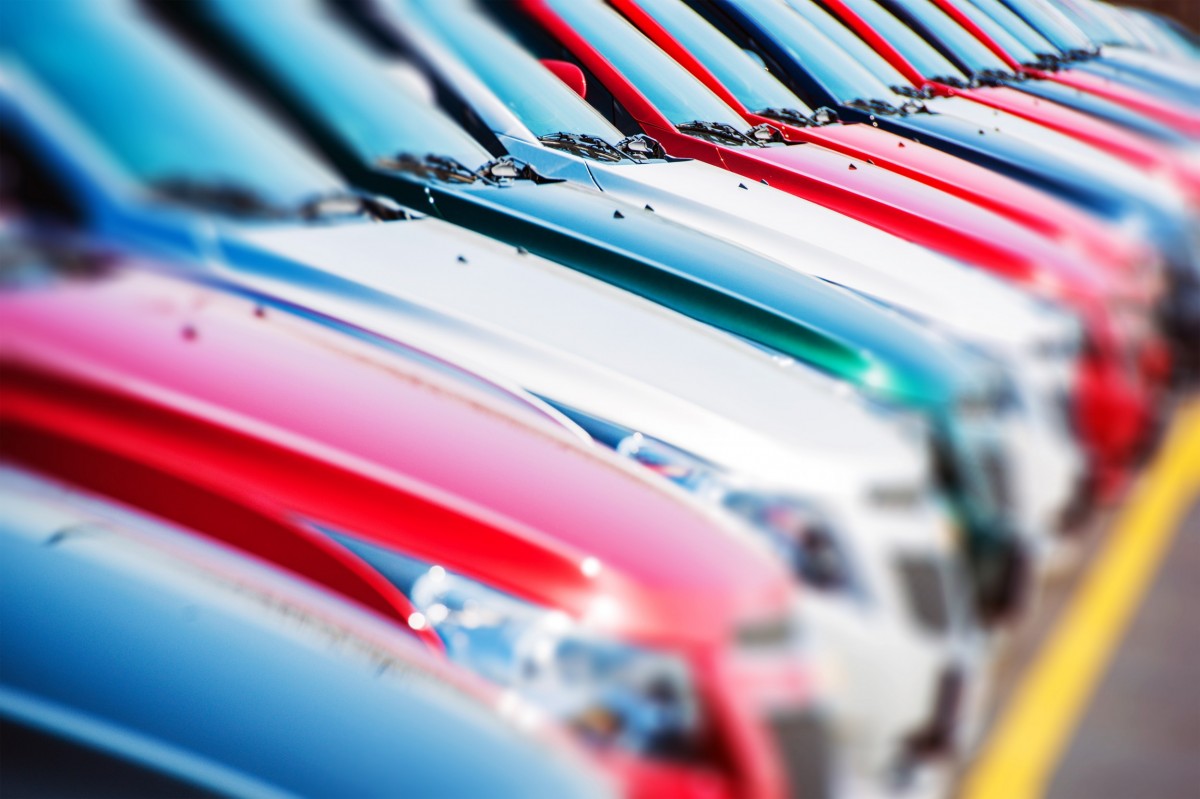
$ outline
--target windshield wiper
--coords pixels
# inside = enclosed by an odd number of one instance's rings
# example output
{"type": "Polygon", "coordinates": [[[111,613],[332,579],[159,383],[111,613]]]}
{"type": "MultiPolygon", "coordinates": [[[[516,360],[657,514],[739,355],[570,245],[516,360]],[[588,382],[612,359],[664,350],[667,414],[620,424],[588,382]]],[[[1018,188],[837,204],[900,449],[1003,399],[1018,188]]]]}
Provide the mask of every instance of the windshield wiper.
{"type": "Polygon", "coordinates": [[[917,100],[932,99],[933,93],[930,88],[917,88],[911,85],[892,85],[890,89],[900,95],[917,100]]]}
{"type": "Polygon", "coordinates": [[[447,182],[469,184],[473,183],[480,178],[475,172],[451,157],[432,154],[417,156],[410,153],[402,152],[392,157],[383,157],[377,161],[382,168],[411,173],[423,178],[433,177],[447,182]]]}
{"type": "Polygon", "coordinates": [[[717,122],[708,122],[696,120],[675,125],[680,132],[694,134],[718,143],[729,143],[741,146],[748,145],[761,147],[761,143],[729,124],[717,122]]]}
{"type": "Polygon", "coordinates": [[[615,147],[621,152],[637,161],[656,160],[668,160],[668,156],[660,142],[644,133],[639,133],[627,137],[616,143],[615,147]]]}
{"type": "Polygon", "coordinates": [[[354,191],[338,191],[314,196],[298,204],[295,211],[301,218],[311,221],[336,217],[365,215],[377,221],[390,221],[404,219],[412,219],[418,216],[389,198],[383,196],[354,191]]]}
{"type": "Polygon", "coordinates": [[[876,114],[883,115],[900,115],[901,109],[889,102],[878,99],[866,99],[858,98],[845,103],[846,105],[876,114]]]}
{"type": "Polygon", "coordinates": [[[817,121],[813,118],[796,109],[779,107],[767,107],[754,112],[755,114],[778,120],[797,127],[818,126],[817,121]]]}
{"type": "Polygon", "coordinates": [[[564,132],[557,132],[537,137],[540,141],[550,147],[563,150],[600,161],[611,162],[620,162],[627,158],[626,154],[603,139],[592,135],[564,132]]]}
{"type": "Polygon", "coordinates": [[[968,80],[958,76],[952,75],[936,75],[928,78],[929,81],[946,85],[956,88],[963,89],[973,88],[978,85],[974,80],[968,80]]]}
{"type": "Polygon", "coordinates": [[[502,184],[515,180],[527,180],[538,184],[563,182],[562,179],[545,177],[536,171],[533,166],[510,155],[506,155],[487,162],[472,173],[478,178],[491,183],[502,184]]]}
{"type": "Polygon", "coordinates": [[[148,185],[154,195],[167,200],[239,217],[278,219],[287,217],[289,213],[287,209],[273,203],[252,187],[222,179],[204,179],[186,176],[179,176],[155,180],[148,185]]]}

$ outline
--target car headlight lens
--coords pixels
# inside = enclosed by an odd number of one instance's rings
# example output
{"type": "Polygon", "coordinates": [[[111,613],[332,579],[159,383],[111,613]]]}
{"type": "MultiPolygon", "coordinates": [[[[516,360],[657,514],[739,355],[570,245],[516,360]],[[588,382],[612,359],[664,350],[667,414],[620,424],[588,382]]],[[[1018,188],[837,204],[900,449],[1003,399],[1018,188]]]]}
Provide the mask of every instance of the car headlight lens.
{"type": "Polygon", "coordinates": [[[441,638],[451,659],[496,684],[515,692],[520,698],[544,711],[594,745],[621,747],[643,755],[672,760],[693,760],[702,756],[702,728],[700,707],[688,665],[679,657],[610,639],[588,630],[567,615],[519,599],[447,570],[341,534],[333,536],[361,557],[403,591],[417,610],[409,620],[414,629],[431,628],[441,638]]]}
{"type": "Polygon", "coordinates": [[[806,586],[822,591],[861,594],[862,590],[840,537],[822,513],[803,499],[787,494],[740,487],[718,467],[663,442],[637,433],[632,433],[619,441],[615,447],[617,452],[640,463],[704,499],[718,505],[744,523],[764,541],[806,586]]]}

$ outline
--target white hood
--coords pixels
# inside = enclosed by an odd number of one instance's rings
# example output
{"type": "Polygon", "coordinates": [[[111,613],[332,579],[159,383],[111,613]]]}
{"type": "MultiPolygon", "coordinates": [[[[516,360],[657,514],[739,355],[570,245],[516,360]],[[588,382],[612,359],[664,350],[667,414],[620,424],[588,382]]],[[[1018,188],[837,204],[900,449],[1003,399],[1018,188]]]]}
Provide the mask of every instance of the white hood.
{"type": "Polygon", "coordinates": [[[387,224],[347,224],[338,226],[237,228],[237,238],[382,293],[377,303],[323,285],[305,286],[303,280],[237,270],[239,280],[407,343],[486,375],[495,375],[536,394],[634,429],[773,485],[839,494],[870,481],[919,482],[927,479],[927,452],[897,428],[838,390],[836,384],[799,365],[784,366],[754,346],[650,302],[559,265],[431,218],[387,224]]]}
{"type": "Polygon", "coordinates": [[[650,205],[661,215],[774,258],[793,269],[834,282],[917,315],[964,339],[993,347],[1026,349],[1044,330],[1035,301],[1002,280],[879,229],[777,189],[748,181],[733,173],[700,162],[616,165],[587,163],[600,188],[627,202],[650,205]]]}

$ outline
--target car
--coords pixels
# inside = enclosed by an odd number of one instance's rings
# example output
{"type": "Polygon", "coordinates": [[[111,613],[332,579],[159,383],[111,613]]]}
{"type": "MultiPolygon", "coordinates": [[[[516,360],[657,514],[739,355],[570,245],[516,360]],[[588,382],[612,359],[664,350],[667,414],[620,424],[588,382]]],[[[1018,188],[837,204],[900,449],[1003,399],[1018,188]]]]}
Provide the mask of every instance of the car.
{"type": "Polygon", "coordinates": [[[632,205],[649,205],[667,219],[702,229],[924,319],[997,355],[1014,377],[1030,417],[1017,441],[1038,452],[1037,458],[1015,460],[1012,474],[1025,488],[1016,490],[1024,530],[1055,531],[1082,481],[1077,449],[1061,417],[1063,398],[1074,390],[1076,322],[1039,299],[1032,301],[966,268],[883,232],[767,186],[738,187],[738,178],[709,164],[664,158],[632,159],[617,148],[623,136],[486,19],[472,2],[452,2],[435,5],[390,3],[372,8],[358,20],[375,40],[388,43],[409,74],[423,69],[434,90],[454,96],[441,106],[462,109],[457,120],[478,120],[506,147],[496,155],[510,154],[531,164],[541,173],[591,184],[632,205]]]}
{"type": "MultiPolygon", "coordinates": [[[[1063,68],[1062,57],[1054,55],[1055,47],[1002,4],[965,2],[955,4],[938,1],[938,5],[1011,68],[1018,79],[1032,78],[1020,81],[1029,91],[1060,98],[1091,113],[1136,130],[1155,139],[1175,145],[1186,145],[1189,140],[1187,134],[1170,125],[1142,114],[1122,104],[1027,73],[1024,68],[1053,72],[1063,68]]],[[[1148,91],[1169,91],[1172,101],[1186,106],[1189,102],[1186,93],[1170,89],[1170,81],[1157,83],[1142,81],[1148,91]]]]}
{"type": "MultiPolygon", "coordinates": [[[[1061,4],[1061,9],[1070,15],[1077,24],[1086,24],[1090,18],[1087,11],[1094,11],[1099,23],[1106,26],[1099,35],[1089,34],[1094,39],[1105,45],[1140,50],[1172,63],[1187,67],[1193,67],[1200,56],[1196,35],[1170,17],[1145,9],[1113,6],[1106,3],[1098,4],[1061,4]]],[[[1122,49],[1121,54],[1126,55],[1127,51],[1122,49]]]]}
{"type": "MultiPolygon", "coordinates": [[[[803,176],[791,169],[787,148],[762,147],[748,140],[733,142],[727,137],[707,137],[686,131],[668,132],[673,123],[651,100],[652,95],[678,116],[677,122],[710,116],[721,102],[605,5],[597,2],[529,3],[490,3],[484,7],[511,25],[510,30],[538,55],[561,57],[566,51],[581,65],[603,76],[605,86],[649,122],[640,123],[645,132],[661,138],[668,152],[709,161],[750,179],[766,180],[770,185],[807,197],[803,176]]],[[[994,237],[1006,225],[981,211],[956,215],[958,237],[940,248],[944,254],[953,255],[1026,285],[1041,283],[1037,275],[1051,273],[1053,264],[1063,265],[1063,254],[1040,241],[1011,229],[1003,237],[1009,256],[1001,256],[994,237]],[[1019,268],[1013,250],[1025,246],[1019,268]]],[[[1124,443],[1119,443],[1109,422],[1097,426],[1114,450],[1125,450],[1119,461],[1135,451],[1149,423],[1150,400],[1141,387],[1116,377],[1112,385],[1124,384],[1124,390],[1107,394],[1122,410],[1105,418],[1121,418],[1124,443]]],[[[1077,291],[1085,295],[1096,289],[1080,263],[1044,280],[1058,286],[1066,297],[1077,291]]],[[[914,187],[895,187],[894,207],[916,202],[914,187]]],[[[1103,469],[1104,493],[1121,483],[1122,467],[1103,469]]],[[[892,214],[889,228],[906,237],[913,229],[901,218],[892,214]]],[[[947,198],[926,198],[932,204],[946,211],[947,198]]],[[[594,90],[593,106],[602,106],[605,100],[594,90]]],[[[926,233],[937,239],[942,232],[925,228],[926,233]]],[[[1096,331],[1107,338],[1103,324],[1096,331]]],[[[810,151],[801,146],[798,157],[810,151]]],[[[1099,304],[1090,306],[1104,315],[1099,304]]],[[[874,211],[866,215],[874,222],[874,211]]]]}
{"type": "Polygon", "coordinates": [[[739,45],[754,50],[775,75],[812,107],[829,106],[846,120],[865,121],[967,159],[1049,192],[1112,224],[1142,231],[1141,237],[1159,250],[1169,269],[1189,269],[1194,257],[1185,199],[1170,181],[1141,174],[1124,163],[1064,135],[958,98],[922,98],[919,91],[857,36],[822,9],[809,3],[783,5],[770,0],[685,0],[739,45]]]}
{"type": "Polygon", "coordinates": [[[1059,66],[1065,60],[1071,61],[1069,68],[1052,71],[1030,69],[1034,74],[1108,99],[1138,111],[1194,137],[1200,136],[1200,109],[1183,105],[1173,98],[1157,97],[1145,91],[1155,85],[1156,81],[1135,81],[1133,86],[1127,85],[1128,73],[1105,65],[1106,57],[1096,61],[1092,59],[1099,47],[1054,7],[1025,0],[1005,0],[1004,5],[1026,24],[1034,28],[1039,36],[1051,42],[1057,53],[1049,53],[1058,61],[1051,66],[1059,66]]]}
{"type": "Polygon", "coordinates": [[[833,115],[826,115],[824,124],[803,101],[766,70],[753,56],[735,45],[679,0],[618,0],[613,4],[637,27],[752,124],[769,124],[778,128],[787,140],[815,141],[849,155],[871,159],[876,164],[926,182],[1029,227],[1069,246],[1077,246],[1092,261],[1132,268],[1151,257],[1133,238],[1107,228],[1074,207],[993,171],[861,122],[842,123],[833,115]]]}
{"type": "MultiPolygon", "coordinates": [[[[500,694],[451,666],[381,617],[334,594],[207,537],[41,474],[0,462],[0,621],[5,631],[0,643],[0,732],[5,746],[4,789],[21,796],[204,796],[417,794],[599,797],[615,795],[606,777],[550,730],[535,732],[505,711],[500,694]],[[462,768],[464,751],[471,751],[470,768],[462,768]]],[[[272,531],[283,541],[302,536],[282,519],[255,516],[259,532],[272,531]]],[[[247,517],[216,510],[194,514],[201,525],[244,524],[247,517]]]]}
{"type": "MultiPolygon", "coordinates": [[[[907,405],[933,421],[933,441],[946,483],[971,535],[968,539],[982,615],[992,621],[1013,619],[1023,595],[1021,576],[1027,566],[1023,533],[1015,530],[1008,503],[1012,502],[1004,433],[1008,415],[1006,379],[1001,371],[923,328],[867,302],[821,283],[820,301],[795,292],[796,280],[803,279],[782,266],[761,262],[758,271],[737,271],[748,263],[747,253],[713,239],[696,239],[683,229],[645,212],[615,220],[607,210],[601,218],[588,220],[609,240],[603,247],[596,237],[568,238],[562,229],[535,218],[522,217],[524,228],[509,225],[509,235],[542,231],[538,240],[560,252],[579,250],[592,260],[577,258],[568,265],[594,270],[604,267],[610,280],[627,281],[640,275],[626,266],[644,270],[645,261],[634,261],[630,252],[614,249],[614,242],[639,243],[640,248],[688,269],[717,269],[740,293],[749,289],[787,306],[787,315],[743,300],[713,305],[722,296],[729,297],[729,289],[710,282],[650,283],[642,278],[635,287],[713,322],[719,328],[753,338],[750,347],[760,362],[772,360],[764,345],[787,362],[804,359],[894,404],[907,405]],[[671,231],[669,240],[644,235],[648,230],[671,231]],[[699,286],[710,294],[676,289],[699,286]],[[647,227],[652,219],[664,226],[647,227]]],[[[54,193],[47,188],[53,183],[44,171],[31,194],[37,203],[48,193],[99,206],[86,212],[93,233],[120,237],[132,242],[154,242],[158,246],[191,249],[188,257],[217,268],[236,267],[241,279],[251,279],[274,290],[288,286],[293,300],[326,302],[335,288],[351,298],[373,293],[362,281],[405,280],[411,275],[395,268],[396,261],[386,246],[398,246],[389,225],[366,225],[341,214],[316,215],[308,225],[303,216],[287,210],[322,185],[310,181],[306,190],[294,185],[287,187],[298,196],[265,204],[274,213],[264,214],[262,205],[227,202],[232,198],[222,192],[190,193],[192,212],[198,206],[227,212],[219,225],[215,218],[200,221],[186,213],[189,196],[176,197],[176,208],[160,209],[158,214],[133,213],[144,208],[106,187],[120,185],[100,166],[89,173],[79,154],[95,148],[94,137],[99,133],[103,141],[103,118],[92,120],[91,149],[71,137],[54,133],[54,104],[28,82],[9,81],[16,98],[8,109],[16,131],[29,139],[8,143],[10,153],[20,150],[25,161],[34,161],[39,147],[45,150],[41,162],[57,163],[68,176],[54,193]],[[278,221],[279,225],[227,224],[231,214],[244,222],[278,221]],[[347,282],[343,270],[362,264],[358,279],[347,282]],[[352,239],[362,254],[346,260],[346,246],[352,239]],[[221,244],[216,250],[204,242],[221,244]]],[[[148,83],[135,98],[158,114],[171,114],[182,132],[191,126],[203,131],[195,146],[211,151],[207,161],[198,162],[190,154],[172,162],[171,168],[200,175],[219,174],[228,167],[215,168],[217,154],[235,147],[240,154],[235,167],[242,189],[265,175],[264,198],[282,190],[272,171],[259,168],[280,159],[309,163],[294,145],[256,135],[264,121],[226,93],[219,95],[211,81],[177,53],[170,58],[161,44],[139,47],[123,43],[101,61],[108,69],[122,69],[150,53],[158,60],[153,68],[138,67],[126,75],[148,83]],[[174,103],[181,85],[195,86],[192,94],[212,109],[230,110],[204,117],[174,103]],[[227,120],[249,117],[257,123],[234,133],[227,120]],[[258,138],[262,159],[248,156],[258,138]]],[[[464,241],[438,232],[442,223],[428,218],[403,222],[418,222],[406,235],[420,235],[428,270],[424,286],[453,291],[455,304],[464,301],[462,281],[441,267],[445,263],[469,265],[473,258],[493,266],[529,258],[527,270],[547,270],[548,264],[531,258],[534,240],[516,251],[478,240],[466,251],[464,241]]],[[[333,77],[349,80],[348,86],[369,92],[360,96],[369,115],[385,107],[378,104],[378,91],[394,86],[372,80],[376,73],[360,70],[362,56],[347,48],[333,77]]],[[[431,131],[442,131],[431,142],[454,136],[455,146],[474,146],[446,120],[414,103],[399,131],[428,136],[431,131]]],[[[513,196],[534,204],[530,208],[549,208],[529,192],[538,190],[532,180],[512,185],[481,180],[471,196],[459,199],[477,203],[479,196],[513,202],[513,196]]],[[[521,295],[482,293],[469,296],[478,312],[504,312],[509,323],[536,324],[544,317],[529,314],[530,303],[500,306],[496,301],[501,296],[523,303],[521,295]]],[[[763,407],[723,390],[703,399],[722,403],[722,413],[758,420],[763,407]]],[[[89,19],[88,24],[119,26],[121,36],[151,37],[150,29],[116,14],[89,19]]],[[[847,432],[838,426],[818,431],[802,424],[803,415],[791,416],[783,428],[806,441],[811,434],[845,437],[847,432]]],[[[593,352],[615,357],[609,346],[615,319],[603,320],[607,325],[599,339],[589,339],[593,352]]],[[[542,305],[545,313],[574,321],[582,295],[574,305],[542,305]]],[[[543,286],[586,282],[569,270],[560,271],[543,286]]],[[[737,386],[726,374],[710,370],[704,383],[737,386]]],[[[430,192],[454,194],[450,184],[430,179],[430,192]]],[[[499,227],[501,217],[474,214],[475,223],[499,227]]],[[[380,171],[377,180],[409,184],[397,174],[380,171]]],[[[290,170],[290,179],[298,182],[316,167],[290,170]]],[[[304,19],[293,6],[286,6],[288,19],[296,25],[304,19]]],[[[101,76],[74,72],[64,78],[86,82],[101,76]]],[[[749,394],[752,402],[778,402],[778,396],[749,394]]],[[[726,454],[739,460],[754,459],[735,446],[726,454]]],[[[237,7],[257,14],[273,8],[266,4],[237,7]]],[[[655,280],[675,280],[660,262],[655,280]]],[[[677,375],[643,359],[638,363],[665,375],[677,375]]],[[[444,314],[445,308],[418,310],[423,318],[444,314]]],[[[555,375],[542,364],[536,373],[544,382],[555,375]]],[[[438,208],[452,207],[456,201],[449,195],[438,200],[438,208]]],[[[396,126],[399,118],[387,115],[377,117],[384,124],[396,126]]],[[[721,336],[721,348],[746,347],[721,336]]],[[[159,188],[147,177],[140,191],[159,188]]],[[[129,144],[120,140],[107,142],[109,148],[129,144]]],[[[644,413],[645,409],[626,403],[626,409],[644,413]]],[[[587,297],[612,297],[592,290],[587,297]]],[[[233,192],[233,199],[244,199],[245,191],[233,192]]],[[[667,441],[696,451],[690,443],[667,441]]],[[[89,138],[73,127],[75,138],[89,138]]],[[[623,360],[617,371],[627,371],[629,367],[623,360]]],[[[697,376],[697,368],[689,368],[688,377],[697,376]]],[[[659,416],[657,424],[676,420],[659,416]]],[[[647,347],[649,338],[633,345],[647,347]]],[[[569,190],[557,183],[548,188],[569,190]]],[[[556,213],[567,210],[560,201],[556,213]]],[[[879,426],[863,427],[864,434],[879,426]]],[[[324,43],[334,47],[337,38],[324,43]]]]}
{"type": "MultiPolygon", "coordinates": [[[[170,238],[166,209],[147,209],[126,200],[64,147],[51,160],[70,163],[72,190],[52,190],[62,182],[48,167],[38,167],[38,195],[89,197],[87,218],[106,220],[88,235],[155,245],[160,250],[199,227],[228,262],[183,266],[211,281],[220,279],[266,308],[286,297],[285,306],[328,325],[385,334],[454,361],[470,363],[538,393],[590,428],[622,431],[604,443],[654,470],[703,472],[707,499],[758,524],[758,536],[810,536],[833,545],[854,565],[852,574],[812,576],[793,565],[797,579],[822,591],[809,604],[813,629],[840,632],[836,656],[856,679],[844,683],[857,712],[855,737],[869,741],[871,759],[911,758],[914,769],[964,734],[987,686],[980,664],[991,655],[971,620],[953,622],[970,604],[970,589],[956,582],[961,543],[951,534],[930,483],[930,462],[926,434],[901,434],[890,420],[846,398],[840,385],[721,333],[527,254],[523,255],[468,233],[447,237],[436,220],[420,218],[375,225],[357,218],[324,218],[306,226],[282,216],[268,224],[173,208],[175,236],[170,238]],[[948,692],[963,692],[962,716],[933,710],[948,692]],[[908,737],[918,728],[937,732],[921,739],[924,749],[910,753],[908,737]],[[932,611],[927,608],[930,580],[943,586],[932,611]],[[713,498],[709,489],[731,479],[730,490],[713,498]],[[394,252],[406,248],[422,257],[399,260],[394,252]],[[888,651],[890,669],[879,669],[881,646],[888,651]],[[539,299],[543,312],[531,314],[530,298],[539,299]],[[900,674],[906,690],[893,690],[900,674]],[[664,451],[678,462],[662,464],[664,451]]],[[[982,599],[988,612],[1013,615],[1022,592],[1011,574],[996,570],[982,599]]],[[[29,154],[29,146],[14,141],[6,151],[23,155],[26,169],[46,162],[29,154]]],[[[260,138],[250,129],[228,131],[251,153],[260,138]]],[[[20,103],[21,130],[32,130],[31,101],[20,103]]],[[[54,137],[43,128],[36,143],[51,152],[54,137]]],[[[187,80],[159,67],[176,88],[187,80]]],[[[246,183],[259,174],[249,167],[240,173],[246,183]]],[[[287,146],[267,138],[267,153],[287,146]]],[[[181,138],[189,128],[175,124],[181,138]]]]}
{"type": "Polygon", "coordinates": [[[1189,201],[1200,199],[1200,168],[1189,155],[1196,143],[1164,126],[1143,122],[1139,116],[1101,99],[1077,100],[1079,93],[1050,81],[1022,79],[1007,63],[977,40],[934,0],[822,0],[825,5],[918,87],[936,95],[963,98],[1035,123],[1084,142],[1149,174],[1167,174],[1189,201]],[[1109,119],[1100,119],[1091,112],[1099,111],[1109,119]],[[901,29],[908,29],[910,36],[902,36],[901,29]]]}
{"type": "Polygon", "coordinates": [[[372,344],[243,297],[153,271],[75,256],[69,273],[27,281],[3,294],[5,398],[0,414],[5,459],[176,524],[200,518],[228,544],[271,561],[393,619],[415,638],[575,731],[633,795],[653,796],[669,790],[776,796],[798,786],[817,790],[829,776],[819,687],[810,656],[796,645],[796,591],[776,559],[753,537],[643,469],[527,411],[372,344]],[[285,539],[267,535],[246,516],[255,510],[299,524],[306,535],[285,539]]]}

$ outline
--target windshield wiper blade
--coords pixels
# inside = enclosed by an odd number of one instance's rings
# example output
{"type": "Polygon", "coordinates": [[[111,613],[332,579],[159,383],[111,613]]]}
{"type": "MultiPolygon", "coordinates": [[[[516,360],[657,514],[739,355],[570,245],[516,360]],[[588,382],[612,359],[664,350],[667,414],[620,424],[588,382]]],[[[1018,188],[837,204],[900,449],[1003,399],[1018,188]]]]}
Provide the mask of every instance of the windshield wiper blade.
{"type": "Polygon", "coordinates": [[[614,145],[619,151],[637,161],[656,160],[669,160],[665,149],[659,141],[642,132],[626,137],[614,145]]]}
{"type": "Polygon", "coordinates": [[[755,114],[778,120],[797,127],[817,126],[817,121],[813,118],[796,109],[780,107],[767,107],[754,112],[755,114]]]}
{"type": "Polygon", "coordinates": [[[881,115],[900,115],[901,109],[889,102],[878,99],[865,99],[859,98],[847,102],[846,105],[881,115]]]}
{"type": "Polygon", "coordinates": [[[417,156],[411,153],[402,152],[392,157],[383,157],[378,160],[379,165],[386,169],[408,172],[423,177],[433,177],[447,182],[471,184],[480,178],[475,172],[451,157],[432,154],[417,156]]]}
{"type": "Polygon", "coordinates": [[[540,141],[550,147],[567,151],[601,161],[612,162],[619,162],[626,159],[627,155],[619,149],[603,139],[591,135],[566,132],[557,132],[537,137],[540,141]]]}
{"type": "Polygon", "coordinates": [[[354,216],[365,215],[377,221],[388,221],[418,218],[416,214],[387,197],[351,190],[316,195],[298,204],[295,213],[306,220],[313,221],[341,216],[354,216]]]}
{"type": "Polygon", "coordinates": [[[894,85],[888,88],[900,95],[917,100],[931,99],[933,95],[931,88],[917,88],[911,85],[894,85]]]}
{"type": "Polygon", "coordinates": [[[232,181],[221,179],[205,179],[186,176],[161,178],[150,183],[149,188],[154,195],[167,200],[235,216],[273,219],[286,218],[289,214],[288,210],[268,200],[252,187],[232,181]]]}
{"type": "Polygon", "coordinates": [[[700,121],[696,120],[677,124],[676,128],[681,132],[695,134],[711,140],[739,145],[746,145],[761,146],[759,142],[727,123],[700,121]]]}
{"type": "Polygon", "coordinates": [[[488,162],[475,170],[473,174],[478,178],[490,183],[503,184],[509,181],[518,180],[527,180],[538,184],[563,182],[559,179],[546,177],[537,172],[534,167],[526,162],[509,155],[505,155],[488,162]]]}

